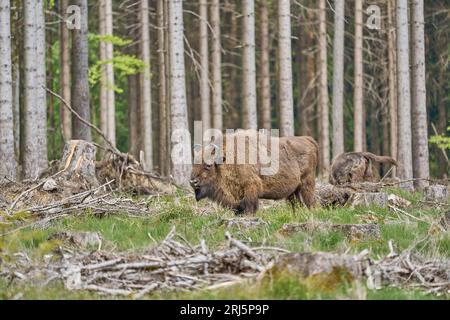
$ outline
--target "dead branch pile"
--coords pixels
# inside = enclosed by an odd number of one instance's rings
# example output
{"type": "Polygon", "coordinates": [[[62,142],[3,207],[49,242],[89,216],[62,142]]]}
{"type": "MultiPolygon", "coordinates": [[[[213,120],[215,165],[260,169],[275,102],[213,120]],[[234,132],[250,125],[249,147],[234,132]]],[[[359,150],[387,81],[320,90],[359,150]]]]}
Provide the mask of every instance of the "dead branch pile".
{"type": "Polygon", "coordinates": [[[204,241],[197,246],[192,246],[173,229],[159,245],[141,254],[124,253],[118,254],[98,251],[93,253],[86,253],[76,252],[66,249],[62,250],[62,257],[57,263],[53,262],[39,267],[30,267],[30,260],[23,254],[16,262],[8,268],[3,265],[0,269],[0,277],[12,277],[34,282],[44,273],[44,284],[54,279],[62,279],[69,290],[89,290],[105,294],[131,296],[138,298],[155,291],[190,290],[204,288],[212,289],[238,283],[255,277],[265,270],[274,255],[265,250],[255,250],[226,234],[229,244],[226,248],[215,251],[209,251],[204,241]]]}
{"type": "Polygon", "coordinates": [[[62,280],[68,290],[88,290],[103,294],[129,296],[137,299],[152,292],[185,291],[204,289],[215,289],[285,273],[302,278],[323,274],[346,274],[348,280],[366,277],[368,288],[378,289],[388,285],[404,288],[418,288],[434,294],[450,294],[450,260],[426,258],[419,256],[413,247],[399,254],[395,253],[390,242],[390,252],[384,259],[374,260],[368,257],[369,250],[365,250],[357,255],[352,255],[320,252],[290,253],[283,249],[271,247],[250,247],[226,233],[228,245],[217,250],[209,250],[203,239],[197,247],[190,244],[173,229],[159,245],[141,253],[114,253],[102,251],[89,252],[67,247],[59,249],[60,259],[50,255],[45,257],[45,263],[36,264],[25,253],[16,253],[11,257],[0,262],[0,277],[10,281],[17,280],[45,286],[53,280],[62,280]]]}
{"type": "Polygon", "coordinates": [[[324,207],[331,207],[342,206],[346,205],[352,194],[360,192],[378,192],[384,185],[380,183],[362,182],[363,183],[358,183],[339,185],[335,185],[327,184],[317,185],[315,193],[316,199],[319,204],[324,207]]]}

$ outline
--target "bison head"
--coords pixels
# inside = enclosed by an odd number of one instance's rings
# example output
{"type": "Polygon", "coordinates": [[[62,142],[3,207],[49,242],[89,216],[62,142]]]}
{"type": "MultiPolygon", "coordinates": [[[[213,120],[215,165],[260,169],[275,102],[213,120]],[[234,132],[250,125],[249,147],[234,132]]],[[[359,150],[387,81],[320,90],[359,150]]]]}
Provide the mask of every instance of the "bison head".
{"type": "Polygon", "coordinates": [[[190,183],[195,193],[196,200],[199,201],[205,198],[212,197],[214,193],[216,182],[217,184],[218,168],[218,164],[216,160],[220,150],[218,146],[214,144],[210,144],[204,148],[198,144],[194,150],[195,164],[193,165],[190,183]]]}

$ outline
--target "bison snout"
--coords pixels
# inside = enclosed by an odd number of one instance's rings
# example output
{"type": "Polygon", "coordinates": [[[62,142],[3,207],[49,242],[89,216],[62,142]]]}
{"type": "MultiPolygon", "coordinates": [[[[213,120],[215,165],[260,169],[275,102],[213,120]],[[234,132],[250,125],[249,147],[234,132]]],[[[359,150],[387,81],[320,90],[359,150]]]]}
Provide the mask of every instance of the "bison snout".
{"type": "Polygon", "coordinates": [[[191,179],[190,182],[191,186],[194,188],[198,187],[199,181],[198,179],[191,179]]]}

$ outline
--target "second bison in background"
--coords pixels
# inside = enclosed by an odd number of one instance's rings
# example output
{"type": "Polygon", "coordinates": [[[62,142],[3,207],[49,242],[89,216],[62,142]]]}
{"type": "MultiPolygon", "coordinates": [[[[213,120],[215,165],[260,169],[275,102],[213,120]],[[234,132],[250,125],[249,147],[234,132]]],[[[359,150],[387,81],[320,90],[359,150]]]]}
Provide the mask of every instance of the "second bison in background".
{"type": "Polygon", "coordinates": [[[397,162],[392,157],[384,156],[379,156],[369,152],[350,152],[348,153],[344,153],[336,157],[332,163],[330,176],[329,178],[329,182],[334,185],[339,185],[348,183],[369,182],[378,182],[380,178],[378,171],[373,165],[375,163],[385,163],[397,166],[397,162]]]}
{"type": "MultiPolygon", "coordinates": [[[[197,201],[207,198],[233,210],[236,214],[253,213],[258,210],[258,199],[270,199],[275,200],[288,199],[294,207],[295,202],[302,203],[311,209],[315,204],[315,177],[318,158],[318,144],[310,137],[294,137],[272,138],[272,143],[263,145],[269,155],[273,155],[273,146],[277,146],[279,153],[276,162],[276,170],[271,174],[261,174],[261,170],[264,166],[259,160],[254,164],[237,164],[236,146],[239,138],[256,137],[261,138],[261,134],[247,130],[241,130],[224,139],[221,147],[212,143],[196,151],[197,156],[202,156],[205,152],[209,152],[216,158],[212,161],[203,161],[199,164],[194,164],[192,173],[191,182],[197,201]],[[226,142],[235,141],[234,153],[221,152],[226,149],[226,142]],[[227,161],[227,157],[234,157],[234,161],[227,161]]],[[[256,149],[256,141],[248,138],[249,142],[245,148],[245,153],[256,149]]]]}

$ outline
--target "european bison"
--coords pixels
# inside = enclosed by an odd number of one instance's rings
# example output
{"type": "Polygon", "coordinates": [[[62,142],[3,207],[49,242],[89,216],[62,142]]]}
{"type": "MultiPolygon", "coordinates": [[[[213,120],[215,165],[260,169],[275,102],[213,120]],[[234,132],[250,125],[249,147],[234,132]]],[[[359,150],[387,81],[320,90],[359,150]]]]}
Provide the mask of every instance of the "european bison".
{"type": "MultiPolygon", "coordinates": [[[[318,156],[318,144],[310,137],[294,137],[272,138],[271,144],[265,143],[262,147],[263,151],[270,155],[276,155],[276,151],[272,146],[278,142],[279,146],[279,159],[272,159],[272,166],[275,162],[276,169],[268,175],[262,173],[261,169],[265,167],[259,157],[257,162],[252,164],[248,161],[243,164],[237,162],[238,138],[248,135],[263,137],[263,141],[268,137],[249,130],[250,131],[239,131],[229,136],[230,140],[224,138],[222,148],[212,144],[196,150],[195,154],[198,156],[210,151],[215,161],[203,161],[199,164],[194,164],[191,179],[191,185],[195,192],[196,201],[207,198],[233,210],[236,214],[249,213],[255,213],[258,209],[258,198],[275,200],[286,199],[294,206],[296,202],[303,202],[309,209],[315,205],[315,178],[318,156]],[[234,141],[234,152],[222,151],[227,150],[226,141],[234,141]],[[230,157],[235,160],[230,162],[230,157]]],[[[257,144],[250,139],[249,143],[245,145],[245,153],[247,157],[250,150],[256,150],[257,144]]]]}
{"type": "Polygon", "coordinates": [[[334,185],[339,185],[348,183],[363,182],[376,182],[380,180],[380,177],[377,170],[373,166],[374,163],[386,163],[397,166],[397,162],[392,157],[384,156],[379,156],[369,152],[351,152],[347,153],[344,153],[338,156],[332,163],[330,176],[329,178],[329,182],[334,185]]]}

